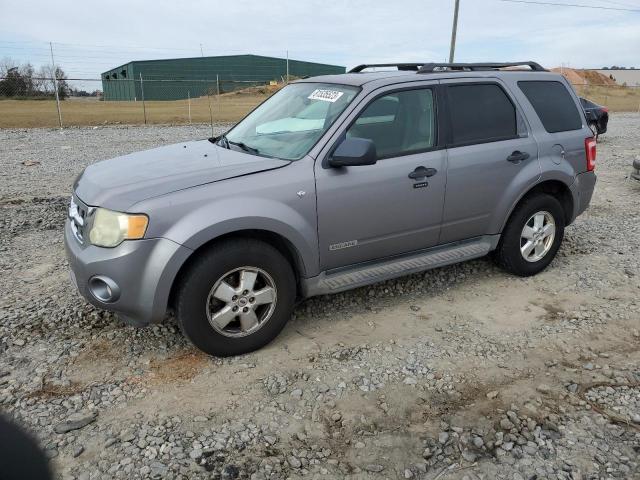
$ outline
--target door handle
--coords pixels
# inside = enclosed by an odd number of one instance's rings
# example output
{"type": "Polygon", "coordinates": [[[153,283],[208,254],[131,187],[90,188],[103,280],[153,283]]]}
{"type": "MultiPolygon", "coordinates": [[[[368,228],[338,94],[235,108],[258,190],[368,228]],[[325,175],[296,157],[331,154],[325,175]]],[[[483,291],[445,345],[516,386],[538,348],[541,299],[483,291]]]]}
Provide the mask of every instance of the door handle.
{"type": "Polygon", "coordinates": [[[408,177],[411,179],[418,179],[423,178],[430,177],[436,174],[437,170],[434,168],[426,168],[423,166],[418,166],[413,172],[409,173],[408,177]]]}
{"type": "Polygon", "coordinates": [[[517,150],[513,152],[507,157],[507,161],[514,163],[519,163],[529,158],[531,156],[526,152],[521,152],[517,150]]]}

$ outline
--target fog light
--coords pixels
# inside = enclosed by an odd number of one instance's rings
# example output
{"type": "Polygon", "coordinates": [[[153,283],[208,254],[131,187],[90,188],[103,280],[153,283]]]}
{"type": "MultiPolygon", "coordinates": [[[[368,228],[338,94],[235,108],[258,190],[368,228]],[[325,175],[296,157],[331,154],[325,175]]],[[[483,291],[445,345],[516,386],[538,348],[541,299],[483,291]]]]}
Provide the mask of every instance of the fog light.
{"type": "Polygon", "coordinates": [[[93,296],[98,300],[105,303],[112,303],[118,300],[120,296],[120,289],[114,281],[108,277],[100,275],[92,277],[89,281],[89,289],[93,296]]]}

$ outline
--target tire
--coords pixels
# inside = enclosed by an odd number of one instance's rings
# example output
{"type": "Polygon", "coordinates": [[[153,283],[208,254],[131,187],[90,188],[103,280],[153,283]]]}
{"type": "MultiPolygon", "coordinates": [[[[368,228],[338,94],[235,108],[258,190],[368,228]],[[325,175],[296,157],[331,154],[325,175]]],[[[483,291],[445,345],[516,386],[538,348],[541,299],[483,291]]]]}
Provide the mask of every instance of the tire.
{"type": "Polygon", "coordinates": [[[235,238],[215,244],[196,258],[179,279],[176,298],[176,317],[185,336],[200,350],[210,355],[219,356],[240,355],[261,348],[277,336],[291,316],[296,295],[296,283],[293,270],[286,258],[274,247],[261,241],[243,238],[235,238]],[[252,285],[251,290],[242,290],[243,286],[252,285]],[[248,313],[242,313],[246,308],[248,313]]]}
{"type": "Polygon", "coordinates": [[[534,275],[545,269],[551,262],[557,253],[564,235],[565,220],[563,207],[557,199],[551,195],[543,193],[539,193],[523,199],[511,215],[503,232],[497,248],[493,255],[498,266],[513,274],[524,277],[534,275]],[[545,223],[541,233],[535,233],[536,223],[540,218],[541,214],[545,223]],[[543,237],[550,231],[548,226],[553,220],[553,238],[543,237]],[[534,226],[534,231],[530,230],[524,231],[525,225],[534,226]],[[537,251],[536,239],[540,239],[541,248],[537,251]],[[529,251],[531,247],[527,242],[533,242],[534,248],[529,251]],[[524,246],[528,259],[525,258],[525,252],[521,251],[524,246]],[[525,238],[525,234],[532,239],[525,238]]]}

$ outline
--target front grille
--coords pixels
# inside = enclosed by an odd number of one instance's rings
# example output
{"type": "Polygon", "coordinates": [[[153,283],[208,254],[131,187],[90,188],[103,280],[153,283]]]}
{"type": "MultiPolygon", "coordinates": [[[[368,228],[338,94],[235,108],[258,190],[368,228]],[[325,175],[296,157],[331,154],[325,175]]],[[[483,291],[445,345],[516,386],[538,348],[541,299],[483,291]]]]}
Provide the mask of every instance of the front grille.
{"type": "Polygon", "coordinates": [[[88,232],[87,224],[88,222],[91,209],[76,197],[72,196],[68,214],[70,221],[71,229],[75,237],[80,243],[84,243],[85,236],[85,232],[88,232]]]}

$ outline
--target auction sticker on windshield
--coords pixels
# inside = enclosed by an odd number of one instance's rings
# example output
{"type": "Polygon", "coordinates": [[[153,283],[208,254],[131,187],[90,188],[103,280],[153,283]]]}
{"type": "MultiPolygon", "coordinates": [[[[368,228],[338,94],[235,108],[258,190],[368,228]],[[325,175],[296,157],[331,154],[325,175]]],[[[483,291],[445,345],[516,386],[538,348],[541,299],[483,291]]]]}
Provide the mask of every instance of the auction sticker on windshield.
{"type": "Polygon", "coordinates": [[[344,92],[332,90],[322,89],[316,89],[309,95],[308,99],[315,100],[320,100],[329,102],[334,103],[342,96],[344,92]]]}

